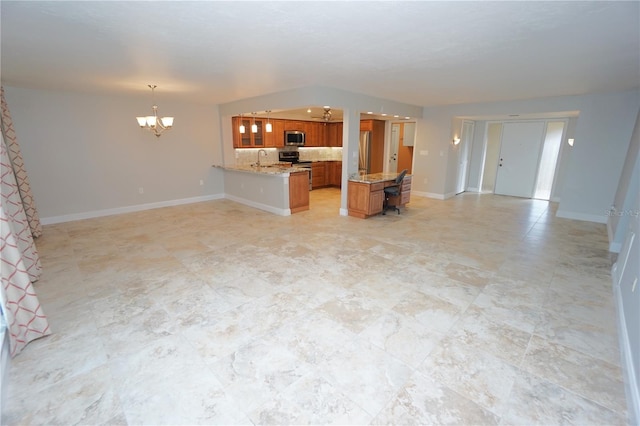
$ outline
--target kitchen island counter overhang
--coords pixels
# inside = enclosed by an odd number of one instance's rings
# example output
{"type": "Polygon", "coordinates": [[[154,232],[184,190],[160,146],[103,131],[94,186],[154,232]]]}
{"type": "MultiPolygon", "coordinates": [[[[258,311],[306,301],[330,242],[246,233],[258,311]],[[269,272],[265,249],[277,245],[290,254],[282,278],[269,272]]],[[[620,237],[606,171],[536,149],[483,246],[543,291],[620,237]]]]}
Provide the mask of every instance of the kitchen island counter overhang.
{"type": "MultiPolygon", "coordinates": [[[[269,166],[262,167],[240,166],[226,166],[214,165],[213,167],[224,169],[224,186],[225,198],[262,210],[282,216],[288,216],[295,212],[308,209],[308,187],[306,187],[306,209],[292,209],[292,205],[300,206],[300,201],[292,198],[290,182],[294,182],[291,178],[301,174],[308,176],[308,171],[300,169],[269,166]]],[[[295,193],[305,192],[303,184],[295,193]]],[[[308,180],[307,176],[302,182],[308,180]]]]}

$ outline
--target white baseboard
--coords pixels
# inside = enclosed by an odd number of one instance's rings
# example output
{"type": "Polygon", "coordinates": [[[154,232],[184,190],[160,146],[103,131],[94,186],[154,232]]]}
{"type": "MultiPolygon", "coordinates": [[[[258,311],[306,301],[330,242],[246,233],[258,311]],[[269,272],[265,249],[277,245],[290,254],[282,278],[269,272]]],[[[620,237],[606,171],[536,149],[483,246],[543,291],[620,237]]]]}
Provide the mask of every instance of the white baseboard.
{"type": "Polygon", "coordinates": [[[413,195],[422,197],[443,200],[445,199],[443,194],[432,193],[428,192],[424,192],[412,190],[410,195],[414,196],[413,195]]]}
{"type": "Polygon", "coordinates": [[[622,247],[622,243],[618,242],[610,242],[609,247],[609,252],[616,253],[620,253],[622,247]]]}
{"type": "Polygon", "coordinates": [[[456,196],[458,194],[454,192],[450,192],[452,193],[448,193],[444,194],[444,198],[445,200],[456,196]]]}
{"type": "Polygon", "coordinates": [[[46,225],[73,221],[120,214],[136,212],[158,208],[189,204],[225,198],[223,193],[205,196],[165,201],[110,209],[99,210],[73,214],[40,218],[41,224],[46,225]]]}
{"type": "Polygon", "coordinates": [[[627,397],[628,419],[630,425],[639,424],[640,420],[640,392],[639,385],[636,379],[635,369],[640,367],[634,365],[631,347],[628,337],[628,333],[626,325],[621,291],[616,284],[617,280],[617,262],[612,269],[613,286],[618,317],[618,328],[619,342],[622,359],[622,366],[625,379],[625,393],[627,397]]]}
{"type": "Polygon", "coordinates": [[[564,211],[558,210],[556,214],[557,217],[564,218],[572,219],[591,222],[606,224],[607,220],[607,217],[603,215],[602,216],[598,215],[585,214],[581,213],[564,211]]]}
{"type": "Polygon", "coordinates": [[[607,223],[607,230],[609,245],[609,251],[615,253],[620,253],[620,251],[622,247],[622,242],[618,241],[614,241],[615,237],[612,225],[611,217],[608,217],[607,223]]]}
{"type": "Polygon", "coordinates": [[[466,192],[474,192],[478,193],[481,192],[479,188],[474,188],[476,187],[471,188],[471,187],[466,189],[466,192]]]}
{"type": "Polygon", "coordinates": [[[283,216],[291,216],[291,209],[282,209],[253,201],[239,197],[227,194],[225,194],[224,198],[237,202],[241,204],[245,205],[262,210],[278,215],[283,216]]]}

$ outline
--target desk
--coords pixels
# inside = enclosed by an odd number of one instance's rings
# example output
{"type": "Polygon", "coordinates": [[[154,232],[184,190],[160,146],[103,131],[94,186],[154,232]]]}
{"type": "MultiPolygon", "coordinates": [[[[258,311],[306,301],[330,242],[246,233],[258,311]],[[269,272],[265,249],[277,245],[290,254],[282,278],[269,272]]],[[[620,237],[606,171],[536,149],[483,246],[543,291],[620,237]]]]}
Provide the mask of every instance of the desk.
{"type": "MultiPolygon", "coordinates": [[[[363,175],[356,178],[349,179],[348,184],[348,212],[349,216],[361,218],[366,218],[378,214],[382,212],[385,197],[384,192],[384,188],[390,186],[394,186],[398,173],[377,173],[373,174],[363,175]]],[[[402,207],[410,201],[410,195],[412,176],[407,174],[401,183],[399,196],[390,198],[390,203],[402,207]]]]}

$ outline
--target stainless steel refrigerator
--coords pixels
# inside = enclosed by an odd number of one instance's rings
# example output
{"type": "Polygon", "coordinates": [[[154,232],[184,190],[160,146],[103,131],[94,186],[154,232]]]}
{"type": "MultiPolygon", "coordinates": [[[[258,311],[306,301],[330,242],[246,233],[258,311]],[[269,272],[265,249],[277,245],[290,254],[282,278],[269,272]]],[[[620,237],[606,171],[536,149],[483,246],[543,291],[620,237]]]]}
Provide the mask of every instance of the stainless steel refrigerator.
{"type": "Polygon", "coordinates": [[[370,154],[371,146],[371,131],[360,131],[359,150],[359,174],[369,174],[371,169],[371,152],[370,154]]]}

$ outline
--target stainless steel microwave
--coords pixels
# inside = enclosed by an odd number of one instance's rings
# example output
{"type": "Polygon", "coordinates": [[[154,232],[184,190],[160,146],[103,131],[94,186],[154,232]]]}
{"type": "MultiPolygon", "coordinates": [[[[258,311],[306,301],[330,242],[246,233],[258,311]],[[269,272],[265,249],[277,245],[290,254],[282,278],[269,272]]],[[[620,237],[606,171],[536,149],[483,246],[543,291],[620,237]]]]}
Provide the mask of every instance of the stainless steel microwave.
{"type": "Polygon", "coordinates": [[[286,146],[305,146],[305,133],[300,131],[285,131],[285,139],[284,141],[286,146]]]}

